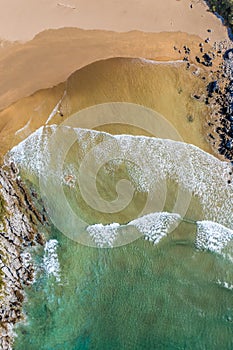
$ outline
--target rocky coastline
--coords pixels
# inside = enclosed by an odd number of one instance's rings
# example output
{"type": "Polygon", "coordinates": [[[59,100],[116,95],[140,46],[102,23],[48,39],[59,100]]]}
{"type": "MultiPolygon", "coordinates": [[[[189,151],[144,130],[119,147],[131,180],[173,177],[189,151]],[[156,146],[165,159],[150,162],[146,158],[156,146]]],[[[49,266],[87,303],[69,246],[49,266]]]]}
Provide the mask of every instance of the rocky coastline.
{"type": "Polygon", "coordinates": [[[233,43],[230,45],[224,45],[223,60],[219,68],[215,74],[215,79],[208,84],[207,91],[207,102],[210,107],[210,114],[208,122],[208,140],[216,154],[223,160],[233,163],[233,43]]]}
{"type": "MultiPolygon", "coordinates": [[[[203,126],[205,130],[205,133],[214,153],[222,160],[233,163],[233,43],[230,39],[214,43],[211,48],[208,44],[212,40],[208,36],[204,41],[199,43],[199,54],[195,56],[195,61],[191,56],[191,51],[189,47],[185,46],[181,48],[174,46],[174,50],[178,51],[186,65],[187,70],[192,69],[196,77],[205,81],[206,83],[206,90],[204,93],[194,92],[191,97],[200,102],[205,103],[208,109],[206,120],[203,126]],[[193,70],[193,66],[197,68],[193,70]]],[[[207,32],[212,33],[211,28],[207,32]]],[[[192,118],[190,118],[189,122],[192,122],[192,118]]]]}
{"type": "Polygon", "coordinates": [[[36,208],[33,197],[25,188],[23,183],[18,176],[18,172],[13,163],[9,167],[0,168],[0,199],[1,203],[0,212],[0,233],[1,237],[0,244],[0,335],[0,349],[4,350],[8,350],[12,349],[14,337],[13,327],[17,322],[22,321],[25,317],[22,310],[22,305],[25,298],[24,287],[31,284],[34,278],[34,269],[30,254],[30,247],[38,245],[44,245],[45,241],[43,233],[39,232],[38,229],[47,222],[44,214],[39,212],[36,208]]]}
{"type": "MultiPolygon", "coordinates": [[[[45,239],[42,233],[47,222],[45,210],[38,210],[35,204],[38,202],[35,194],[29,192],[19,176],[15,165],[11,163],[7,166],[0,168],[0,294],[0,349],[5,350],[12,349],[14,334],[13,326],[24,319],[22,305],[25,298],[24,287],[32,283],[35,276],[34,268],[30,258],[30,248],[37,245],[45,245],[45,239]]],[[[199,50],[200,54],[195,57],[195,61],[191,60],[190,49],[186,44],[182,48],[174,46],[174,50],[179,52],[181,58],[187,65],[187,69],[192,69],[195,76],[206,81],[206,92],[202,95],[196,90],[191,98],[207,104],[209,111],[206,121],[207,138],[217,156],[233,164],[233,45],[231,41],[215,43],[210,50],[208,32],[207,39],[199,44],[199,50]]],[[[190,115],[190,122],[193,122],[190,115]]]]}

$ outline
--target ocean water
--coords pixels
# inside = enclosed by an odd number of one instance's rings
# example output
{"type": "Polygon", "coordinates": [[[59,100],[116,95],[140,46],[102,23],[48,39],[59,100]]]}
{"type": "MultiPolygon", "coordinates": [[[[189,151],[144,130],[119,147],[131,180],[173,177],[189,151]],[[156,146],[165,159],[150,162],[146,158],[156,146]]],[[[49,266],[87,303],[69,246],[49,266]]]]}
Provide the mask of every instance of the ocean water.
{"type": "Polygon", "coordinates": [[[36,282],[26,290],[28,299],[24,306],[27,321],[17,326],[14,349],[99,349],[233,349],[233,276],[232,261],[233,223],[232,216],[233,188],[229,181],[231,170],[229,164],[220,161],[196,147],[182,142],[129,135],[114,136],[102,132],[62,127],[59,144],[48,141],[57,131],[57,126],[48,126],[40,129],[12,150],[8,156],[19,166],[22,176],[40,191],[45,200],[53,225],[46,246],[37,251],[34,258],[37,268],[36,282]],[[102,199],[100,208],[97,197],[93,196],[92,177],[96,180],[97,191],[102,199]],[[88,165],[88,172],[85,172],[84,187],[78,175],[83,165],[88,165]],[[63,149],[75,133],[76,139],[64,157],[63,149]],[[131,187],[116,187],[121,179],[131,183],[131,187]],[[115,211],[119,203],[115,198],[122,198],[120,204],[126,204],[119,212],[115,211]],[[108,201],[113,202],[115,207],[108,206],[106,212],[102,211],[108,201]],[[127,201],[132,187],[134,191],[129,204],[127,201]],[[83,221],[76,221],[77,215],[83,221]],[[65,199],[71,209],[67,209],[65,199]],[[87,203],[90,197],[94,202],[87,203]],[[51,195],[50,201],[45,199],[51,195]]]}
{"type": "Polygon", "coordinates": [[[48,269],[44,257],[48,254],[43,250],[37,258],[38,269],[36,282],[27,290],[28,302],[24,304],[28,323],[17,326],[17,336],[14,349],[19,350],[33,349],[37,350],[120,349],[229,349],[233,347],[232,327],[233,319],[233,275],[232,262],[211,252],[202,251],[195,249],[195,225],[184,224],[155,246],[142,238],[126,246],[110,249],[101,249],[86,247],[72,241],[55,230],[50,240],[57,241],[56,253],[49,256],[54,263],[54,254],[60,261],[56,271],[48,269]]]}

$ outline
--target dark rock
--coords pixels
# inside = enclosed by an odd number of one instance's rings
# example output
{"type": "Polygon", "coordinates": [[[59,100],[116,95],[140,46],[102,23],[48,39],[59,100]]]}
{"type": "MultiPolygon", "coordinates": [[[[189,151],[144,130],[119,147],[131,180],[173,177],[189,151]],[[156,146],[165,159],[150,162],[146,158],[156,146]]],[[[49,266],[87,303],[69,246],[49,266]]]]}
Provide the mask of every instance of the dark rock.
{"type": "Polygon", "coordinates": [[[228,50],[224,53],[223,57],[225,60],[229,60],[233,58],[233,48],[228,50]]]}
{"type": "Polygon", "coordinates": [[[212,67],[213,65],[212,61],[210,62],[205,62],[207,61],[203,62],[202,61],[202,65],[206,66],[207,67],[212,67]]]}
{"type": "Polygon", "coordinates": [[[194,117],[191,115],[189,115],[186,117],[188,122],[193,122],[194,121],[194,117]]]}
{"type": "Polygon", "coordinates": [[[207,90],[209,94],[213,94],[213,93],[217,92],[218,88],[219,90],[218,82],[216,81],[212,81],[214,82],[210,82],[207,87],[207,90]]]}
{"type": "Polygon", "coordinates": [[[225,146],[227,150],[232,150],[233,146],[233,144],[232,140],[229,140],[227,141],[225,146]]]}
{"type": "Polygon", "coordinates": [[[209,54],[206,53],[202,56],[203,58],[206,62],[211,62],[212,60],[212,59],[209,54]]]}

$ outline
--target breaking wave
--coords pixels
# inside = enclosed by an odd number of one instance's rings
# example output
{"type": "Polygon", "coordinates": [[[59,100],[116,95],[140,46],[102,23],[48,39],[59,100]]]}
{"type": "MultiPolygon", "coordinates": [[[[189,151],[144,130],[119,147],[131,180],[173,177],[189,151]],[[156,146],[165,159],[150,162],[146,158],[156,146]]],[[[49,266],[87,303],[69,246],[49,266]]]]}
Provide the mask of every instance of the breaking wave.
{"type": "MultiPolygon", "coordinates": [[[[86,231],[94,245],[102,247],[112,247],[117,240],[122,228],[133,227],[148,240],[158,244],[175,227],[186,217],[183,211],[183,200],[188,197],[184,194],[199,199],[204,220],[197,221],[191,217],[187,218],[197,225],[196,248],[213,251],[219,254],[225,254],[227,246],[231,245],[233,234],[233,214],[232,210],[233,204],[232,167],[229,163],[221,161],[195,146],[181,142],[169,140],[139,136],[121,135],[113,136],[107,133],[83,129],[73,128],[66,126],[61,127],[63,139],[67,140],[75,133],[76,141],[71,153],[67,156],[62,168],[58,167],[59,162],[64,161],[62,153],[62,145],[48,143],[49,139],[56,133],[58,126],[46,126],[39,129],[10,151],[7,157],[7,161],[14,161],[26,177],[37,179],[41,176],[49,176],[60,179],[61,185],[73,191],[79,190],[79,169],[83,160],[91,152],[93,162],[100,172],[102,165],[107,158],[108,160],[104,167],[104,176],[114,178],[116,170],[124,166],[127,170],[128,180],[135,191],[146,194],[149,198],[149,206],[132,220],[126,220],[124,225],[109,220],[109,224],[98,223],[86,225],[86,231]],[[169,180],[172,180],[183,194],[174,204],[171,212],[164,211],[164,198],[161,198],[162,207],[150,196],[156,187],[157,194],[159,186],[169,180]],[[117,148],[121,154],[114,159],[114,153],[117,148]],[[105,157],[110,153],[110,159],[105,157]],[[106,144],[109,148],[103,148],[106,144]]],[[[66,220],[66,225],[72,225],[72,220],[66,220]]],[[[86,173],[87,178],[93,175],[86,173]]],[[[163,196],[163,191],[159,192],[163,196]]]]}
{"type": "Polygon", "coordinates": [[[49,276],[53,276],[57,282],[60,282],[60,264],[58,258],[57,251],[58,241],[54,239],[50,239],[50,240],[46,242],[44,249],[43,264],[43,268],[47,275],[49,276]]]}

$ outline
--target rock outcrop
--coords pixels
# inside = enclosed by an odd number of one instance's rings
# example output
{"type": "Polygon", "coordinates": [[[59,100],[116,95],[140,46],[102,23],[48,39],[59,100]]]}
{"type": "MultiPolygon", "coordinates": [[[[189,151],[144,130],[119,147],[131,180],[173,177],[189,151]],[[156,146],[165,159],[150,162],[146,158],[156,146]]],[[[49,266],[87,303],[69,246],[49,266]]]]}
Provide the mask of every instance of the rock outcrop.
{"type": "Polygon", "coordinates": [[[24,286],[32,283],[34,276],[34,269],[29,250],[33,246],[37,244],[44,244],[43,234],[37,231],[46,223],[46,217],[37,210],[34,203],[32,195],[25,188],[24,184],[19,178],[17,168],[12,164],[4,169],[0,167],[0,349],[5,350],[12,349],[13,339],[13,325],[24,318],[22,311],[22,305],[24,298],[24,286]]]}

